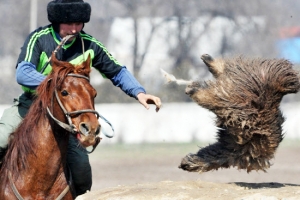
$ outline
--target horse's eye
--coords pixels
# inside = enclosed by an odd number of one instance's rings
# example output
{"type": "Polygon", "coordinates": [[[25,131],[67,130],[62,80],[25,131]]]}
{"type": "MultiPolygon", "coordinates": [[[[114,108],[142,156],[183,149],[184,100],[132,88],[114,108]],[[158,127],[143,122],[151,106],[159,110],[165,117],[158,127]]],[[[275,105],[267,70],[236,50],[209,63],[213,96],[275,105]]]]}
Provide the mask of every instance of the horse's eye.
{"type": "Polygon", "coordinates": [[[67,96],[68,94],[69,93],[65,90],[64,90],[60,93],[64,96],[67,96]]]}

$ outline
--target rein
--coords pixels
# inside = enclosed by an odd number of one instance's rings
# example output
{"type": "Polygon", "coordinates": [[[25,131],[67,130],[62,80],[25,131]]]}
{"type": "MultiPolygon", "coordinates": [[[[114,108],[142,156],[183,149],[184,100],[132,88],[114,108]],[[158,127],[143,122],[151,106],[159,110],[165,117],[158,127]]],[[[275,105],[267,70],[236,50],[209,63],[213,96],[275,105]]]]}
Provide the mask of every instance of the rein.
{"type": "MultiPolygon", "coordinates": [[[[12,180],[12,176],[10,171],[8,175],[11,187],[15,195],[18,200],[25,200],[20,194],[17,189],[15,185],[12,180]]],[[[64,199],[62,198],[66,195],[70,188],[68,184],[67,186],[59,195],[55,200],[59,200],[64,199]]]]}
{"type": "MultiPolygon", "coordinates": [[[[69,124],[60,121],[53,116],[48,107],[47,106],[47,111],[50,117],[59,125],[66,130],[72,133],[72,134],[76,134],[78,132],[74,124],[72,124],[71,119],[71,115],[73,115],[90,112],[96,114],[97,118],[102,117],[100,118],[106,119],[100,115],[97,111],[90,109],[81,110],[77,111],[69,112],[65,109],[60,100],[57,93],[57,90],[55,90],[55,95],[58,102],[65,115],[67,118],[69,124]]],[[[10,173],[9,171],[8,177],[12,191],[18,200],[24,200],[24,199],[20,194],[15,185],[12,179],[11,171],[10,173]]],[[[62,39],[59,45],[55,48],[54,53],[55,55],[59,49],[71,38],[77,35],[77,34],[73,35],[68,35],[62,39]]],[[[59,195],[55,200],[61,200],[66,195],[70,188],[69,183],[66,187],[59,195]]],[[[100,138],[96,136],[96,142],[91,151],[88,151],[88,153],[92,153],[100,142],[100,138]]],[[[66,76],[71,76],[81,78],[83,78],[89,81],[89,78],[85,76],[76,74],[69,74],[66,76]]],[[[51,58],[51,55],[48,60],[44,65],[40,73],[43,73],[47,66],[50,62],[51,58]]],[[[82,36],[81,38],[83,57],[84,61],[84,44],[82,36]]]]}
{"type": "MultiPolygon", "coordinates": [[[[73,35],[68,35],[63,38],[59,44],[55,49],[55,50],[53,51],[55,55],[61,47],[71,38],[79,34],[75,34],[73,35]]],[[[45,69],[46,69],[51,60],[51,56],[50,56],[47,61],[43,66],[40,72],[41,73],[43,73],[45,69]]],[[[83,46],[84,45],[83,40],[81,36],[81,41],[83,46]]],[[[82,47],[83,53],[83,57],[84,55],[84,46],[82,47]]]]}
{"type": "MultiPolygon", "coordinates": [[[[48,107],[46,108],[49,115],[56,123],[64,129],[73,134],[75,134],[78,132],[75,126],[75,125],[72,124],[71,119],[71,115],[74,115],[89,112],[95,113],[98,119],[100,116],[103,120],[108,121],[96,111],[90,109],[77,111],[69,112],[65,109],[61,102],[59,98],[56,89],[55,91],[55,95],[58,102],[65,115],[67,118],[69,124],[60,121],[53,116],[48,107]]],[[[70,35],[65,36],[61,41],[59,45],[55,48],[54,53],[55,55],[58,51],[69,39],[78,35],[80,36],[79,32],[78,34],[70,35]]],[[[76,74],[69,74],[66,76],[71,76],[81,78],[83,78],[89,81],[89,78],[85,76],[76,74]]],[[[92,153],[100,142],[100,138],[96,138],[96,142],[91,151],[88,151],[88,153],[92,153]]],[[[83,61],[84,59],[85,61],[85,56],[84,51],[85,51],[83,38],[81,36],[80,39],[81,37],[83,61]]],[[[48,60],[43,67],[41,71],[42,74],[51,60],[51,55],[48,60]]],[[[109,125],[111,126],[110,122],[109,125]]]]}

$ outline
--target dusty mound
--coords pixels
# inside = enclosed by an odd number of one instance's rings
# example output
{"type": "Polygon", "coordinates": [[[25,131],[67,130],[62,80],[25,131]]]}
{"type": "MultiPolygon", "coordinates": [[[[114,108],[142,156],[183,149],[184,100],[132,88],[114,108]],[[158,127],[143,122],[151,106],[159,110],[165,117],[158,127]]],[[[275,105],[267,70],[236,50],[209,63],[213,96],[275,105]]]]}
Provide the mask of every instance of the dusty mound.
{"type": "Polygon", "coordinates": [[[90,192],[80,196],[75,200],[107,200],[105,199],[114,200],[118,199],[127,200],[139,200],[143,199],[156,200],[165,200],[169,199],[176,200],[191,200],[195,199],[204,200],[220,199],[225,200],[257,200],[255,199],[264,200],[277,200],[281,199],[290,200],[300,200],[300,185],[293,184],[271,183],[246,183],[242,182],[228,183],[217,183],[198,181],[164,181],[156,183],[140,184],[129,186],[118,186],[90,192]]]}
{"type": "Polygon", "coordinates": [[[300,200],[300,184],[299,180],[300,168],[299,145],[300,141],[296,140],[290,144],[286,139],[278,150],[273,164],[267,173],[261,172],[254,172],[248,173],[244,170],[238,170],[234,168],[202,173],[191,173],[178,169],[178,165],[183,156],[188,152],[196,151],[200,145],[190,144],[137,144],[123,145],[119,144],[111,145],[99,145],[95,152],[89,156],[93,170],[93,184],[92,191],[77,198],[77,200],[166,200],[192,200],[196,199],[203,200],[281,200],[300,200]]]}

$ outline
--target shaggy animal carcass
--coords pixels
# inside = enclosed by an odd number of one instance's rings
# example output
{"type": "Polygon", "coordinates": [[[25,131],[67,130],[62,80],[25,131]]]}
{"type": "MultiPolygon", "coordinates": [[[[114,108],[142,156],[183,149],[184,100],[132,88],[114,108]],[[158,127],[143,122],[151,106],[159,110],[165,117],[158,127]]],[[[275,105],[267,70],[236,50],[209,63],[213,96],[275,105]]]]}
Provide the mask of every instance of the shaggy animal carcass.
{"type": "Polygon", "coordinates": [[[300,86],[298,74],[292,67],[292,63],[284,59],[248,59],[241,56],[229,59],[213,59],[210,55],[204,54],[201,58],[215,78],[215,80],[207,81],[190,81],[178,80],[172,75],[168,74],[163,71],[165,77],[170,81],[175,81],[179,84],[188,84],[185,91],[197,104],[215,113],[216,117],[215,123],[218,128],[217,137],[217,142],[200,149],[196,154],[188,154],[183,158],[179,167],[184,170],[192,172],[205,172],[222,168],[236,167],[238,169],[244,169],[248,172],[255,170],[261,170],[265,171],[271,166],[270,161],[274,156],[275,152],[283,138],[282,126],[284,119],[279,107],[282,99],[284,95],[298,92],[300,86]]]}

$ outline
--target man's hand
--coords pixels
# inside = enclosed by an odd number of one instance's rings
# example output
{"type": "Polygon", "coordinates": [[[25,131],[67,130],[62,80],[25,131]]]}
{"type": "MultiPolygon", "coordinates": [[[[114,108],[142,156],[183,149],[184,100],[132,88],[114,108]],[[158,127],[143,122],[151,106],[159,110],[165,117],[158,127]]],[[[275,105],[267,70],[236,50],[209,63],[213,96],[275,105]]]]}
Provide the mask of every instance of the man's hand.
{"type": "Polygon", "coordinates": [[[161,102],[160,98],[152,95],[143,93],[139,93],[137,96],[138,101],[147,109],[151,108],[150,107],[149,104],[155,104],[156,106],[156,112],[158,112],[161,107],[161,102]]]}

